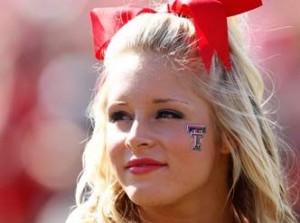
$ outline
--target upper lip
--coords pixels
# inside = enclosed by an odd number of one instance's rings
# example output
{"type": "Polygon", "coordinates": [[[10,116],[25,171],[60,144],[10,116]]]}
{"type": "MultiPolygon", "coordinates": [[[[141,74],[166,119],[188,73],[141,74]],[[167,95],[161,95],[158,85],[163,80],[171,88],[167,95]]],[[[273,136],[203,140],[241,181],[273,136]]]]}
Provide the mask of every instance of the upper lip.
{"type": "Polygon", "coordinates": [[[167,164],[156,160],[151,158],[141,158],[137,159],[133,159],[127,162],[126,167],[127,168],[133,167],[135,166],[139,166],[152,165],[163,166],[167,165],[167,164]]]}

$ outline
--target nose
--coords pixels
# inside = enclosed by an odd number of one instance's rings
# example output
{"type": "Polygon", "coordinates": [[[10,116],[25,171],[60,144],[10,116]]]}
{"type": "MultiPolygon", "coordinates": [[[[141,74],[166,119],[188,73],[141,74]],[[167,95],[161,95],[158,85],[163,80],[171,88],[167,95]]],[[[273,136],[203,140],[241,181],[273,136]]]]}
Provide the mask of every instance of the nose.
{"type": "Polygon", "coordinates": [[[151,127],[149,122],[145,121],[142,121],[134,120],[128,133],[126,137],[125,144],[126,148],[128,148],[132,150],[136,150],[140,149],[151,148],[154,144],[155,140],[153,136],[153,131],[151,127]]]}

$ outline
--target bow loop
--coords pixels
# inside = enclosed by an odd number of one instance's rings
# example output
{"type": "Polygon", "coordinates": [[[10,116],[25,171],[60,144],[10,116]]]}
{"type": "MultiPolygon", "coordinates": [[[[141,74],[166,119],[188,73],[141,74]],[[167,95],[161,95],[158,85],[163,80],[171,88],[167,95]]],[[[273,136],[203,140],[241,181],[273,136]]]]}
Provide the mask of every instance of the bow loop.
{"type": "Polygon", "coordinates": [[[91,11],[91,16],[92,24],[95,49],[95,55],[97,59],[102,60],[104,59],[105,51],[111,39],[118,30],[132,19],[140,14],[147,13],[153,13],[157,11],[149,8],[96,8],[91,11]]]}
{"type": "Polygon", "coordinates": [[[220,0],[220,2],[224,5],[225,9],[226,7],[227,17],[243,13],[247,11],[249,11],[258,7],[262,5],[262,4],[261,0],[220,0]]]}
{"type": "Polygon", "coordinates": [[[262,5],[261,0],[207,0],[174,0],[170,7],[171,11],[176,13],[179,15],[183,15],[188,18],[192,18],[198,39],[199,52],[203,62],[207,70],[210,70],[212,58],[216,53],[226,69],[231,69],[231,63],[229,49],[228,36],[227,17],[248,11],[262,5]]]}

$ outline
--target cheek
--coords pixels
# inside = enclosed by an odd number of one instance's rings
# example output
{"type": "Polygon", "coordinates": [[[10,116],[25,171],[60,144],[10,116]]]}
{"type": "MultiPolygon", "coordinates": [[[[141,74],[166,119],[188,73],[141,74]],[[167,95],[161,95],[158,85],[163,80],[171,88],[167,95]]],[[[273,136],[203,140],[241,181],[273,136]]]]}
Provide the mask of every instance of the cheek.
{"type": "Polygon", "coordinates": [[[125,144],[124,145],[125,134],[117,130],[113,127],[108,125],[106,133],[106,146],[109,159],[113,167],[113,168],[117,168],[122,162],[120,161],[123,159],[125,151],[126,151],[125,144]]]}
{"type": "Polygon", "coordinates": [[[194,151],[193,149],[195,142],[188,132],[184,128],[184,130],[175,131],[168,135],[168,141],[164,142],[166,143],[165,148],[168,148],[168,155],[172,164],[174,168],[176,168],[178,174],[180,173],[188,177],[193,177],[198,176],[204,180],[208,178],[213,169],[214,165],[216,161],[216,149],[214,141],[214,135],[212,131],[206,133],[201,140],[201,151],[194,151]]]}
{"type": "Polygon", "coordinates": [[[192,150],[194,146],[195,142],[194,139],[187,130],[187,124],[181,124],[179,125],[168,126],[167,128],[160,128],[164,130],[160,133],[161,138],[164,142],[167,147],[177,153],[185,153],[189,154],[191,152],[196,153],[198,153],[192,150]]]}

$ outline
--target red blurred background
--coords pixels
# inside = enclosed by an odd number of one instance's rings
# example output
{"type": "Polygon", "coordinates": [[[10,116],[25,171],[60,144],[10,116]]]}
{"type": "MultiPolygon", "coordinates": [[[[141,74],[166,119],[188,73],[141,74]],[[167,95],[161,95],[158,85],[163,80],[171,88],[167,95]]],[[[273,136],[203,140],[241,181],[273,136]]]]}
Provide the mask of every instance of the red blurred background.
{"type": "MultiPolygon", "coordinates": [[[[93,48],[89,12],[93,7],[119,5],[122,0],[113,1],[105,0],[94,1],[88,0],[0,0],[0,223],[57,223],[64,222],[70,208],[74,203],[74,191],[77,177],[81,168],[81,156],[85,141],[89,134],[89,124],[85,114],[97,75],[93,66],[96,62],[93,57],[93,48]]],[[[271,73],[276,85],[275,89],[277,101],[274,109],[279,111],[276,118],[283,127],[283,132],[293,151],[300,153],[300,138],[297,133],[300,129],[300,105],[299,101],[300,91],[300,0],[274,0],[266,1],[263,7],[248,14],[252,40],[251,48],[263,69],[271,73]]],[[[293,182],[292,195],[297,196],[296,190],[300,184],[296,167],[288,175],[291,182],[293,182]]],[[[295,202],[295,210],[300,214],[300,202],[295,202]]]]}

